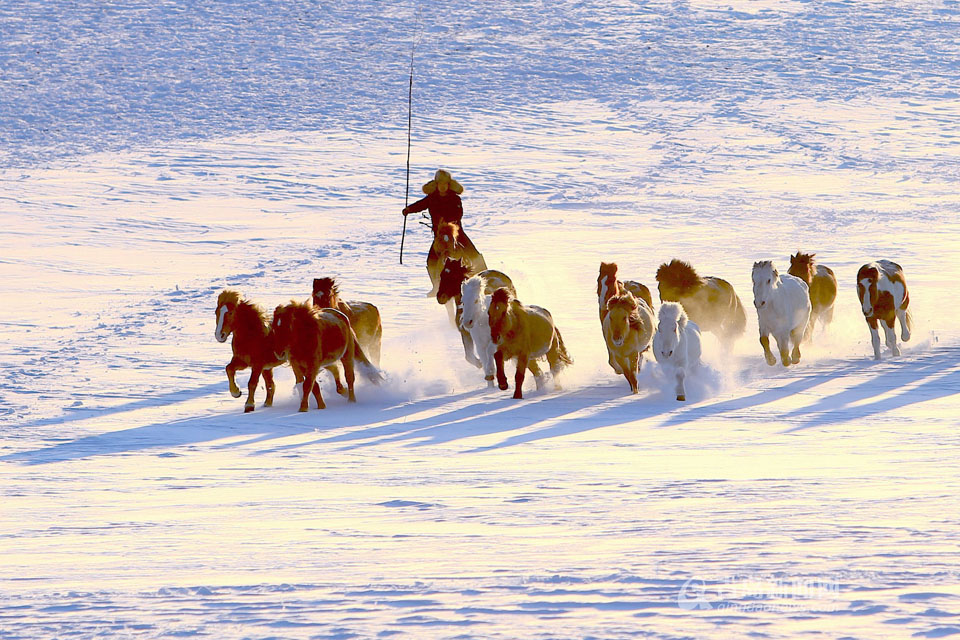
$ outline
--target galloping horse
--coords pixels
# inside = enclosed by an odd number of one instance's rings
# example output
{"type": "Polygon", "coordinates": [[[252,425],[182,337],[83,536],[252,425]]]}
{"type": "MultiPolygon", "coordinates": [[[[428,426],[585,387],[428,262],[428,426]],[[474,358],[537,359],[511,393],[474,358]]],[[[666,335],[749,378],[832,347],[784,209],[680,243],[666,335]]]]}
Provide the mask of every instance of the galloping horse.
{"type": "Polygon", "coordinates": [[[241,297],[238,292],[231,290],[224,290],[218,297],[215,313],[217,321],[215,335],[218,342],[224,343],[232,333],[232,345],[233,359],[225,366],[231,395],[238,399],[242,394],[235,381],[235,371],[251,368],[251,373],[248,385],[248,396],[244,406],[244,412],[252,412],[255,408],[254,396],[261,374],[265,383],[267,395],[263,406],[268,407],[272,406],[275,390],[272,369],[284,363],[286,359],[275,356],[274,344],[270,331],[270,324],[261,308],[241,297]]]}
{"type": "Polygon", "coordinates": [[[349,402],[356,402],[354,390],[354,363],[373,384],[379,384],[382,380],[382,374],[368,359],[360,346],[345,314],[330,308],[321,309],[308,302],[301,303],[294,301],[286,305],[278,306],[274,313],[272,327],[277,358],[288,359],[298,379],[303,379],[303,390],[299,411],[307,412],[310,389],[320,410],[326,408],[316,378],[321,368],[335,371],[338,359],[344,368],[349,402]]]}
{"type": "Polygon", "coordinates": [[[485,379],[492,385],[494,378],[494,346],[491,340],[487,311],[490,296],[497,288],[505,287],[515,296],[515,290],[510,278],[501,272],[494,270],[485,270],[471,277],[469,273],[469,267],[461,260],[448,258],[441,273],[437,296],[438,304],[445,305],[451,300],[455,300],[456,308],[455,323],[461,336],[466,360],[473,365],[484,369],[485,379]]]}
{"type": "Polygon", "coordinates": [[[340,311],[347,316],[361,346],[365,353],[375,365],[379,366],[380,362],[382,335],[381,317],[378,308],[371,303],[352,301],[345,301],[340,298],[338,285],[332,277],[314,278],[312,298],[314,305],[321,308],[332,308],[340,311]]]}
{"type": "Polygon", "coordinates": [[[453,222],[442,222],[437,225],[432,247],[427,259],[427,269],[431,282],[432,288],[427,297],[435,296],[438,291],[439,281],[444,264],[448,258],[459,259],[469,268],[470,275],[486,270],[487,266],[483,257],[468,238],[460,225],[453,222]]]}
{"type": "Polygon", "coordinates": [[[488,311],[491,338],[498,348],[494,355],[498,385],[501,390],[506,390],[508,386],[504,370],[504,360],[517,359],[514,399],[522,399],[522,387],[526,368],[534,375],[538,389],[542,388],[542,373],[535,359],[546,356],[554,380],[561,369],[572,363],[561,336],[547,310],[534,306],[526,306],[517,301],[507,287],[500,287],[493,293],[488,311]]]}
{"type": "Polygon", "coordinates": [[[672,302],[664,302],[659,309],[657,330],[653,338],[654,356],[669,377],[672,374],[676,381],[676,401],[685,401],[685,389],[684,382],[687,374],[696,372],[700,365],[701,347],[700,332],[697,324],[689,320],[682,305],[672,302]]]}
{"type": "Polygon", "coordinates": [[[894,356],[899,356],[901,352],[896,342],[895,321],[899,319],[901,330],[901,338],[904,342],[909,341],[912,327],[912,318],[909,309],[910,296],[900,265],[888,260],[880,260],[863,265],[859,270],[857,276],[857,289],[864,316],[871,332],[871,340],[876,361],[881,358],[880,352],[879,323],[883,324],[886,346],[890,348],[894,356]]]}
{"type": "MultiPolygon", "coordinates": [[[[616,263],[607,263],[601,262],[597,284],[598,305],[601,324],[603,324],[607,302],[611,297],[622,294],[624,290],[630,292],[638,300],[645,302],[648,308],[652,311],[653,307],[652,297],[648,288],[640,282],[634,281],[618,281],[617,276],[618,267],[616,263]]],[[[623,372],[617,365],[613,352],[608,348],[608,363],[618,374],[623,372]]]]}
{"type": "Polygon", "coordinates": [[[746,315],[743,305],[729,282],[717,277],[700,277],[689,263],[674,258],[670,263],[661,264],[656,275],[661,302],[672,301],[680,303],[689,319],[697,324],[701,330],[713,332],[719,337],[725,348],[731,347],[733,342],[744,333],[746,325],[746,315]]]}
{"type": "Polygon", "coordinates": [[[809,326],[805,338],[809,338],[813,332],[815,322],[819,319],[823,328],[832,321],[834,306],[838,288],[836,277],[831,269],[825,266],[816,264],[814,260],[815,254],[803,254],[798,251],[795,255],[790,256],[790,267],[787,274],[800,278],[807,284],[811,303],[811,313],[809,326]]]}
{"type": "Polygon", "coordinates": [[[810,324],[811,304],[807,285],[802,279],[788,274],[780,275],[771,261],[754,262],[752,273],[754,304],[758,313],[760,340],[766,361],[771,366],[776,365],[776,358],[771,351],[769,341],[771,333],[775,338],[783,365],[798,364],[801,358],[800,345],[810,324]],[[792,342],[793,346],[792,354],[789,347],[792,342]]]}
{"type": "Polygon", "coordinates": [[[630,292],[626,291],[608,298],[602,324],[604,337],[615,371],[624,375],[633,393],[638,393],[637,376],[639,372],[644,352],[649,349],[654,329],[654,320],[652,311],[645,301],[639,300],[630,292]]]}

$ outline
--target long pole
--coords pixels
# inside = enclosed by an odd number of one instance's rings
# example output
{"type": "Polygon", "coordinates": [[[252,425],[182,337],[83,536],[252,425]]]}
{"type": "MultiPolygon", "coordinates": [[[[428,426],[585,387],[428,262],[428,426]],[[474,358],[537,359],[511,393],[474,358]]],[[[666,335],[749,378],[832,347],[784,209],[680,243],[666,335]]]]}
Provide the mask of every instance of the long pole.
{"type": "MultiPolygon", "coordinates": [[[[420,26],[420,32],[417,39],[413,44],[411,50],[408,92],[408,138],[406,166],[405,203],[405,208],[409,205],[409,200],[410,157],[411,153],[412,123],[412,93],[415,50],[422,36],[422,30],[421,13],[418,11],[418,23],[420,26]]],[[[404,246],[407,215],[404,215],[400,253],[400,264],[403,265],[403,250],[404,246]]]]}

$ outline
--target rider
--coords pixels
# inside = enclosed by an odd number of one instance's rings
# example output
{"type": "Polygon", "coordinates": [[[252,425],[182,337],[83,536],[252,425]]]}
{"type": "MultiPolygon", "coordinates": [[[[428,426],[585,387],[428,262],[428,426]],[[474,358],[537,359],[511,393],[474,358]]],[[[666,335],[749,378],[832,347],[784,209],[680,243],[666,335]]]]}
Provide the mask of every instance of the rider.
{"type": "Polygon", "coordinates": [[[457,181],[453,180],[450,173],[443,169],[438,169],[433,180],[423,185],[422,189],[426,196],[420,200],[404,208],[402,212],[405,216],[409,214],[423,211],[429,209],[432,229],[435,235],[438,224],[442,222],[454,222],[460,225],[463,213],[462,204],[459,194],[463,193],[463,188],[457,181]]]}

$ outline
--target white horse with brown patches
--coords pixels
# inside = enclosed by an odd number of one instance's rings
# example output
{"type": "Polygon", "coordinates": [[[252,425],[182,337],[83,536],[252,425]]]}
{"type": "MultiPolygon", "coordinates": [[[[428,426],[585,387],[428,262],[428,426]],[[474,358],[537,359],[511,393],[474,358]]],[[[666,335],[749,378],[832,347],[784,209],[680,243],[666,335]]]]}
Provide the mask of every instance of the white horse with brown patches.
{"type": "Polygon", "coordinates": [[[910,297],[901,266],[889,260],[879,260],[864,265],[859,269],[857,277],[857,290],[863,313],[871,332],[871,341],[876,361],[881,359],[880,349],[879,326],[883,325],[886,346],[890,348],[893,356],[899,356],[901,352],[897,344],[895,328],[895,321],[899,320],[901,328],[901,339],[905,342],[910,340],[911,334],[912,320],[909,308],[910,297]]]}
{"type": "Polygon", "coordinates": [[[811,304],[807,284],[799,278],[788,274],[780,275],[771,261],[754,262],[752,272],[754,303],[758,315],[760,339],[766,361],[771,366],[776,365],[776,358],[770,349],[770,338],[771,334],[776,341],[783,366],[799,363],[801,357],[800,346],[809,325],[811,312],[811,304]]]}

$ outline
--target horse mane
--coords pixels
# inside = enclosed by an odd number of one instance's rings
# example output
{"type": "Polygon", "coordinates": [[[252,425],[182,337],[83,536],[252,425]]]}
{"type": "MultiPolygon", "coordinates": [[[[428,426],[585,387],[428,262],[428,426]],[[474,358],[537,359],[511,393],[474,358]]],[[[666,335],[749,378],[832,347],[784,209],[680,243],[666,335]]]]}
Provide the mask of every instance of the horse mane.
{"type": "Polygon", "coordinates": [[[460,226],[456,222],[450,221],[444,221],[439,224],[437,228],[437,234],[441,235],[445,229],[450,234],[454,242],[459,238],[460,232],[460,226]]]}
{"type": "Polygon", "coordinates": [[[618,307],[624,309],[628,314],[628,322],[631,329],[642,329],[642,322],[639,313],[639,306],[635,296],[630,291],[624,291],[609,298],[606,305],[608,310],[614,307],[618,307]]]}
{"type": "Polygon", "coordinates": [[[607,263],[601,262],[599,274],[597,282],[597,295],[600,295],[603,280],[610,277],[616,278],[618,267],[616,263],[607,263]]]}
{"type": "Polygon", "coordinates": [[[660,307],[658,319],[661,321],[666,320],[677,325],[681,332],[685,329],[688,319],[685,311],[680,303],[672,302],[663,302],[660,307]]]}
{"type": "Polygon", "coordinates": [[[752,273],[756,273],[759,269],[769,267],[771,270],[774,277],[780,277],[776,268],[773,264],[772,260],[762,260],[754,263],[752,273]]]}
{"type": "Polygon", "coordinates": [[[499,303],[503,303],[508,304],[515,299],[507,287],[500,287],[492,294],[491,305],[499,303]]]}
{"type": "Polygon", "coordinates": [[[880,270],[875,263],[869,263],[864,265],[858,270],[857,279],[858,284],[862,280],[868,278],[878,280],[879,276],[880,270]]]}
{"type": "Polygon", "coordinates": [[[470,266],[460,258],[453,258],[447,257],[444,264],[443,269],[448,270],[452,273],[461,276],[461,281],[465,280],[470,271],[470,266]]]}
{"type": "Polygon", "coordinates": [[[325,277],[323,278],[315,278],[313,282],[313,297],[318,302],[317,306],[325,307],[336,308],[339,301],[339,287],[334,278],[325,277]],[[327,301],[330,304],[322,304],[327,301]]]}
{"type": "Polygon", "coordinates": [[[787,274],[801,278],[809,285],[813,278],[815,271],[815,261],[814,259],[815,253],[804,254],[799,251],[795,255],[790,255],[790,267],[787,274]]]}
{"type": "Polygon", "coordinates": [[[674,259],[669,263],[665,263],[661,264],[656,273],[656,280],[672,288],[687,291],[691,290],[703,285],[705,281],[688,262],[682,261],[678,259],[674,259]]]}
{"type": "Polygon", "coordinates": [[[265,332],[269,329],[270,323],[263,309],[258,305],[243,297],[235,290],[224,290],[218,298],[218,308],[224,304],[231,304],[235,306],[236,325],[251,332],[265,332]]]}

